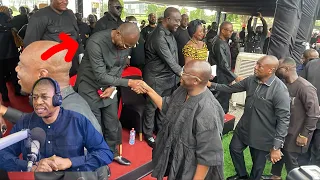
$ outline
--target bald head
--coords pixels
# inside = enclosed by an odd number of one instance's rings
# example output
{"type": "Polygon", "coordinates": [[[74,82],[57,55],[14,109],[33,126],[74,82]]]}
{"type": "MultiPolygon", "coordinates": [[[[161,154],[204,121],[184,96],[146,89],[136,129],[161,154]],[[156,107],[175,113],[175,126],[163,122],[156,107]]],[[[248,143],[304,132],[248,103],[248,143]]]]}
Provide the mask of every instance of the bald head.
{"type": "Polygon", "coordinates": [[[315,59],[319,58],[319,54],[318,51],[317,51],[314,49],[308,49],[304,51],[303,56],[304,59],[302,63],[306,64],[308,62],[313,59],[315,59]]]}
{"type": "Polygon", "coordinates": [[[134,23],[127,22],[122,24],[116,29],[118,30],[114,30],[111,32],[111,36],[113,44],[120,50],[124,50],[130,48],[135,47],[140,37],[140,32],[138,26],[134,23]]]}
{"type": "Polygon", "coordinates": [[[125,20],[125,22],[135,22],[138,20],[134,17],[136,16],[127,16],[125,20]]]}
{"type": "Polygon", "coordinates": [[[128,37],[135,38],[139,39],[140,32],[138,27],[135,24],[131,23],[124,23],[120,25],[117,30],[121,32],[121,35],[123,35],[123,37],[128,37]]]}
{"type": "Polygon", "coordinates": [[[164,12],[164,18],[167,18],[171,16],[175,13],[179,13],[180,15],[180,11],[176,8],[172,7],[168,7],[164,12]]]}
{"type": "Polygon", "coordinates": [[[273,71],[275,72],[279,66],[279,61],[275,56],[269,55],[267,55],[265,56],[260,59],[262,63],[272,69],[274,69],[273,71]]]}
{"type": "Polygon", "coordinates": [[[290,57],[285,57],[287,58],[281,59],[279,61],[280,66],[284,65],[285,66],[292,66],[290,67],[296,66],[296,63],[294,59],[290,57]]]}
{"type": "Polygon", "coordinates": [[[148,20],[150,25],[155,25],[156,23],[156,15],[154,13],[150,13],[148,16],[148,20]]]}
{"type": "Polygon", "coordinates": [[[67,52],[67,50],[61,51],[55,54],[51,57],[48,60],[44,61],[41,59],[41,55],[50,48],[58,44],[60,44],[59,43],[51,41],[36,41],[26,47],[20,56],[20,60],[23,61],[28,64],[32,64],[35,68],[44,68],[48,70],[50,74],[62,73],[64,74],[69,73],[72,64],[65,61],[65,57],[67,52]]]}
{"type": "Polygon", "coordinates": [[[220,26],[220,31],[223,29],[225,29],[233,25],[231,24],[233,23],[226,21],[224,21],[220,26]]]}
{"type": "Polygon", "coordinates": [[[26,93],[30,93],[32,89],[32,85],[33,85],[35,81],[42,77],[49,77],[55,79],[59,83],[62,88],[69,86],[69,73],[72,63],[65,61],[65,56],[68,50],[61,51],[55,54],[45,61],[41,60],[41,55],[50,48],[58,44],[57,42],[49,41],[36,41],[26,47],[20,56],[20,61],[16,69],[21,87],[22,91],[26,93]]]}
{"type": "Polygon", "coordinates": [[[196,76],[200,78],[201,80],[200,84],[206,86],[211,76],[212,72],[210,64],[206,61],[196,60],[192,60],[188,62],[184,67],[189,73],[196,76]]]}

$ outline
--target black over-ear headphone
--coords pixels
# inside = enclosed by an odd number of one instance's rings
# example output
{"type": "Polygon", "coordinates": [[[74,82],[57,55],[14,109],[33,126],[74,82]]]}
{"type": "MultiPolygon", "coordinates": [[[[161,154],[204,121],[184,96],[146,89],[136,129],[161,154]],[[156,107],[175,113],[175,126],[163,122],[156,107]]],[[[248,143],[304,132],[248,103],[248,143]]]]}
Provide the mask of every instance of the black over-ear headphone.
{"type": "Polygon", "coordinates": [[[34,84],[32,88],[31,95],[30,93],[29,99],[29,103],[32,107],[33,105],[33,92],[35,87],[40,81],[46,79],[53,83],[55,89],[55,93],[52,99],[52,103],[54,107],[59,106],[62,104],[62,97],[59,85],[55,80],[49,77],[44,77],[39,79],[38,79],[34,84]]]}

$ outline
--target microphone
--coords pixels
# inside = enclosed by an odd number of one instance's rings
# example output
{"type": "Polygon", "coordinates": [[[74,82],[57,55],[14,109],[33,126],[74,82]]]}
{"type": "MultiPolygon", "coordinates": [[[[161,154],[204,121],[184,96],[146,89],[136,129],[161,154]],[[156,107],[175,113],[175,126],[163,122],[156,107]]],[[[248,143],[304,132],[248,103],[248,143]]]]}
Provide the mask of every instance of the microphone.
{"type": "Polygon", "coordinates": [[[31,130],[31,152],[32,153],[28,154],[28,160],[27,171],[30,172],[32,168],[33,163],[37,161],[37,159],[39,152],[40,147],[44,145],[46,137],[46,133],[45,132],[42,128],[36,127],[31,130]]]}
{"type": "Polygon", "coordinates": [[[29,137],[30,137],[30,130],[28,129],[24,129],[26,130],[22,130],[18,132],[11,134],[5,137],[0,139],[0,150],[1,150],[9,146],[11,146],[11,145],[23,140],[29,137]]]}

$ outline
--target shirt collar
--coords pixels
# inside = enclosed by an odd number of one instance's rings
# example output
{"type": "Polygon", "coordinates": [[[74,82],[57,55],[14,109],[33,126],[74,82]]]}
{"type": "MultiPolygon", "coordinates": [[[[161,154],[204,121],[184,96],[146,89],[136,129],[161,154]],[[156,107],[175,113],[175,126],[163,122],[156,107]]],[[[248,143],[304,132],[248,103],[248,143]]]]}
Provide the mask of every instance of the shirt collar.
{"type": "Polygon", "coordinates": [[[76,92],[74,90],[71,86],[69,86],[61,90],[61,93],[63,100],[70,95],[76,92]]]}
{"type": "Polygon", "coordinates": [[[163,26],[161,23],[159,26],[158,24],[159,28],[161,28],[165,33],[165,34],[169,36],[170,34],[171,36],[171,32],[167,29],[164,27],[163,26]]]}
{"type": "Polygon", "coordinates": [[[255,79],[257,83],[260,83],[265,85],[269,87],[271,86],[274,81],[276,77],[274,73],[265,83],[261,83],[261,81],[257,78],[255,79]]]}
{"type": "Polygon", "coordinates": [[[46,124],[43,120],[42,118],[37,115],[35,115],[41,119],[41,122],[45,127],[50,126],[51,126],[53,129],[55,125],[59,124],[62,118],[64,118],[63,115],[64,108],[60,106],[59,114],[58,114],[57,118],[54,122],[50,124],[46,124]]]}

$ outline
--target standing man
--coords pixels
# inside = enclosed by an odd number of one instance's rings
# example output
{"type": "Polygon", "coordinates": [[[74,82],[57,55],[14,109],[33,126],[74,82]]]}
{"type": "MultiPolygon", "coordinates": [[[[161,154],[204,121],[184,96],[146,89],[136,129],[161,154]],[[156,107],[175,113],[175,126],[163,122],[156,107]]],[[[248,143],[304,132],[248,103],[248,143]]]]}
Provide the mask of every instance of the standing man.
{"type": "Polygon", "coordinates": [[[281,173],[284,163],[286,168],[287,172],[289,172],[293,169],[299,167],[298,158],[302,153],[306,153],[308,150],[310,142],[318,120],[320,114],[319,109],[319,105],[316,88],[309,82],[301,77],[299,77],[296,71],[296,63],[294,59],[290,58],[285,58],[284,60],[280,60],[280,65],[277,71],[277,76],[282,79],[284,79],[288,88],[291,99],[290,112],[291,112],[289,128],[288,129],[288,135],[286,136],[284,146],[282,150],[284,158],[272,166],[272,170],[271,171],[272,175],[271,179],[281,179],[281,173]]]}
{"type": "MultiPolygon", "coordinates": [[[[265,41],[267,37],[268,33],[268,26],[266,22],[266,21],[261,14],[262,13],[258,13],[258,17],[259,17],[263,25],[264,26],[257,26],[255,30],[255,33],[254,31],[251,25],[252,25],[253,16],[252,18],[252,15],[248,21],[247,28],[248,34],[247,41],[250,42],[254,43],[254,47],[255,45],[253,52],[258,53],[262,53],[265,41]]],[[[248,47],[248,50],[249,50],[250,47],[248,47]]],[[[251,51],[247,51],[250,52],[252,52],[251,51]]]]}
{"type": "Polygon", "coordinates": [[[111,96],[116,86],[121,86],[135,88],[140,81],[138,80],[125,79],[121,78],[122,72],[126,65],[127,58],[131,48],[135,46],[139,38],[140,33],[138,27],[132,23],[124,23],[115,30],[109,29],[98,32],[92,35],[88,41],[86,51],[80,66],[75,88],[78,92],[88,103],[92,111],[95,115],[102,127],[104,137],[110,148],[114,153],[114,160],[123,165],[130,165],[130,161],[120,156],[116,146],[121,140],[120,136],[122,128],[117,116],[118,104],[118,100],[117,96],[111,96]],[[103,91],[101,95],[98,91],[103,91]]]}
{"type": "Polygon", "coordinates": [[[79,30],[76,19],[74,14],[71,10],[67,9],[68,1],[66,0],[60,1],[62,0],[51,0],[50,6],[43,8],[39,10],[33,15],[31,17],[28,24],[24,41],[24,47],[26,47],[33,42],[41,40],[48,40],[52,41],[61,42],[60,37],[59,39],[59,34],[63,32],[70,36],[70,37],[78,42],[79,46],[78,50],[72,61],[72,67],[70,70],[70,77],[76,74],[79,66],[79,54],[83,53],[83,48],[79,34],[79,30]]]}
{"type": "Polygon", "coordinates": [[[82,14],[80,13],[76,13],[75,15],[77,20],[77,24],[79,29],[79,35],[81,39],[83,47],[85,48],[87,39],[88,39],[91,33],[91,30],[88,24],[83,22],[82,19],[82,14]]]}
{"type": "Polygon", "coordinates": [[[246,28],[244,27],[242,27],[242,29],[240,33],[239,32],[240,43],[242,43],[242,45],[245,41],[246,32],[245,31],[246,28]]]}
{"type": "Polygon", "coordinates": [[[250,180],[260,180],[262,174],[266,163],[266,156],[270,153],[271,160],[274,164],[281,159],[281,151],[288,129],[290,114],[290,99],[288,91],[285,85],[280,79],[275,76],[275,73],[279,65],[278,59],[273,56],[264,56],[258,60],[254,70],[254,75],[247,78],[237,83],[230,85],[211,83],[211,89],[222,91],[229,93],[233,93],[246,91],[247,96],[245,106],[244,113],[236,127],[229,147],[230,149],[230,153],[237,175],[227,178],[227,180],[233,180],[248,179],[244,158],[243,151],[249,146],[253,164],[250,176],[250,180]]]}
{"type": "MultiPolygon", "coordinates": [[[[309,81],[317,90],[317,94],[319,102],[320,105],[320,98],[319,100],[320,94],[320,80],[319,82],[320,74],[320,70],[319,72],[320,64],[320,59],[313,59],[311,62],[310,60],[303,71],[302,70],[301,77],[302,77],[309,81]]],[[[315,165],[320,166],[320,123],[319,119],[315,130],[312,138],[311,147],[311,164],[315,165]]]]}
{"type": "Polygon", "coordinates": [[[149,24],[141,30],[141,35],[144,40],[146,40],[148,34],[152,32],[156,27],[156,15],[154,13],[150,13],[148,16],[148,18],[149,24]]]}
{"type": "MultiPolygon", "coordinates": [[[[130,66],[136,67],[143,71],[143,68],[145,64],[145,53],[144,46],[145,42],[140,33],[140,36],[137,45],[133,48],[132,49],[130,61],[130,66]]],[[[137,25],[137,19],[133,16],[130,16],[126,17],[126,22],[131,23],[135,23],[133,24],[137,25]]]]}
{"type": "Polygon", "coordinates": [[[123,8],[119,1],[120,0],[109,0],[108,3],[108,12],[105,12],[105,15],[97,21],[97,22],[93,31],[93,33],[100,32],[98,31],[109,29],[115,29],[119,27],[123,22],[120,17],[121,17],[122,12],[123,8]]]}
{"type": "Polygon", "coordinates": [[[184,66],[185,62],[184,56],[182,52],[182,50],[187,43],[191,38],[187,30],[187,27],[189,23],[189,18],[187,14],[183,14],[181,17],[181,23],[179,27],[175,33],[174,34],[175,38],[177,42],[178,52],[179,64],[180,66],[184,66]]]}
{"type": "Polygon", "coordinates": [[[214,39],[214,36],[215,38],[218,32],[218,26],[219,26],[216,22],[212,22],[211,27],[211,28],[207,33],[205,39],[206,39],[206,43],[208,48],[211,49],[212,40],[214,39]]]}
{"type": "MultiPolygon", "coordinates": [[[[178,53],[177,44],[172,32],[175,32],[179,26],[181,21],[181,15],[178,9],[172,7],[168,7],[164,12],[164,20],[157,27],[149,36],[145,44],[146,62],[143,75],[145,82],[161,96],[170,96],[176,88],[179,81],[178,78],[182,72],[182,68],[178,63],[178,53]]],[[[153,136],[154,124],[155,118],[156,106],[148,96],[147,99],[144,115],[144,119],[143,130],[145,138],[149,146],[153,147],[155,142],[153,136]]],[[[160,125],[161,127],[160,119],[157,119],[158,129],[160,125]]]]}
{"type": "Polygon", "coordinates": [[[97,20],[95,16],[96,15],[91,14],[89,15],[88,16],[87,20],[89,23],[90,31],[90,35],[93,34],[93,31],[95,27],[97,20]]]}
{"type": "Polygon", "coordinates": [[[181,85],[171,96],[165,97],[158,95],[155,91],[145,84],[142,86],[146,89],[147,93],[160,110],[165,114],[164,125],[157,135],[155,147],[153,153],[152,160],[154,164],[154,169],[152,176],[158,179],[163,179],[164,176],[168,176],[168,180],[208,180],[223,180],[223,151],[221,139],[222,135],[224,115],[222,108],[206,86],[211,76],[211,67],[209,63],[205,61],[198,61],[192,60],[185,65],[180,80],[181,85]]]}
{"type": "MultiPolygon", "coordinates": [[[[231,65],[231,55],[230,48],[228,44],[228,40],[231,38],[233,31],[233,25],[229,22],[225,21],[227,22],[223,22],[220,26],[220,31],[219,35],[215,37],[212,41],[212,44],[209,55],[209,61],[211,65],[216,64],[217,66],[217,83],[219,84],[223,84],[227,85],[231,84],[234,81],[238,82],[242,80],[242,77],[239,77],[232,72],[231,65]]],[[[231,93],[220,91],[222,92],[218,92],[217,97],[216,97],[219,102],[224,110],[225,114],[229,112],[229,101],[231,97],[231,93]]]]}
{"type": "Polygon", "coordinates": [[[299,75],[301,74],[308,62],[319,58],[319,54],[317,50],[310,48],[312,49],[309,49],[305,50],[302,56],[301,60],[301,64],[297,67],[297,71],[299,75]]]}

